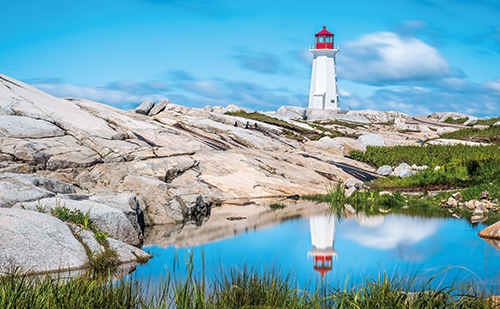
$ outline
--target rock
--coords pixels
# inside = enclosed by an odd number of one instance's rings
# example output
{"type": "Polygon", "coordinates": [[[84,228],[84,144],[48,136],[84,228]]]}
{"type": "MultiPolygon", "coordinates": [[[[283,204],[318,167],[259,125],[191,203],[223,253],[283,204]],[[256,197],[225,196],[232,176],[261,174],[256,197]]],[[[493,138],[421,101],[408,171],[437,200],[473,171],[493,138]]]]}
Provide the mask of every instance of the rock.
{"type": "Polygon", "coordinates": [[[434,169],[434,171],[436,171],[440,169],[440,166],[436,166],[434,169]]]}
{"type": "Polygon", "coordinates": [[[276,114],[280,116],[286,117],[292,119],[306,120],[306,109],[301,107],[293,106],[282,106],[277,110],[276,114]]]}
{"type": "Polygon", "coordinates": [[[12,173],[2,173],[0,176],[0,207],[11,207],[16,203],[20,203],[33,201],[37,201],[43,198],[51,197],[55,196],[56,191],[74,191],[74,188],[70,185],[51,179],[34,177],[29,175],[16,174],[12,173]],[[46,189],[46,188],[54,190],[53,192],[46,189]]]}
{"type": "Polygon", "coordinates": [[[346,190],[344,194],[345,198],[347,198],[351,197],[354,193],[355,192],[357,191],[357,188],[354,186],[346,190]]]}
{"type": "Polygon", "coordinates": [[[134,111],[137,113],[145,115],[149,115],[148,114],[151,110],[155,104],[156,103],[152,100],[147,100],[139,105],[134,111]]]}
{"type": "Polygon", "coordinates": [[[0,272],[4,273],[17,266],[21,267],[23,273],[49,272],[67,270],[72,270],[86,267],[89,261],[84,247],[73,235],[71,231],[65,223],[52,216],[42,213],[18,209],[10,209],[0,208],[0,272]]]}
{"type": "Polygon", "coordinates": [[[460,219],[461,217],[459,214],[455,213],[453,213],[452,216],[453,218],[460,219]]]}
{"type": "Polygon", "coordinates": [[[381,135],[370,133],[372,134],[368,134],[362,135],[358,138],[358,141],[362,143],[365,146],[373,146],[386,147],[386,143],[382,136],[379,136],[381,135]]]}
{"type": "Polygon", "coordinates": [[[395,125],[395,129],[398,131],[403,132],[420,132],[420,130],[419,126],[414,124],[399,123],[395,125]]]}
{"type": "Polygon", "coordinates": [[[478,120],[478,118],[472,117],[470,118],[465,122],[464,123],[463,125],[466,126],[471,126],[477,124],[478,120]]]}
{"type": "Polygon", "coordinates": [[[500,126],[500,121],[496,122],[491,126],[500,126]]]}
{"type": "Polygon", "coordinates": [[[393,170],[392,171],[392,167],[388,165],[386,165],[379,167],[377,170],[377,174],[384,176],[387,176],[391,174],[393,170]]]}
{"type": "Polygon", "coordinates": [[[309,147],[317,148],[321,149],[330,153],[343,156],[344,152],[344,145],[333,139],[327,136],[324,137],[316,141],[308,141],[305,145],[306,148],[311,148],[309,147]]]}
{"type": "Polygon", "coordinates": [[[366,146],[362,143],[354,139],[346,137],[336,137],[332,139],[344,145],[344,156],[349,157],[350,154],[352,150],[364,151],[366,150],[366,146]]]}
{"type": "Polygon", "coordinates": [[[24,209],[36,211],[39,206],[43,207],[46,213],[57,207],[65,207],[71,210],[79,210],[84,214],[88,212],[90,214],[90,218],[101,231],[105,232],[111,237],[134,246],[140,245],[141,241],[138,235],[138,231],[133,226],[122,210],[96,202],[89,201],[87,197],[71,199],[66,196],[59,196],[54,198],[45,198],[35,202],[28,202],[14,205],[14,208],[19,208],[24,207],[24,209]]]}
{"type": "Polygon", "coordinates": [[[452,194],[452,197],[456,200],[461,200],[459,201],[463,200],[463,197],[461,193],[459,192],[455,192],[457,193],[452,194]]]}
{"type": "Polygon", "coordinates": [[[242,111],[248,113],[254,113],[255,111],[249,108],[238,106],[234,104],[231,104],[226,107],[226,112],[237,112],[242,111]]]}
{"type": "Polygon", "coordinates": [[[107,237],[107,241],[108,241],[111,249],[117,251],[117,257],[120,263],[136,262],[137,261],[141,262],[142,261],[146,261],[153,257],[146,252],[135,247],[122,242],[112,238],[107,237]]]}
{"type": "Polygon", "coordinates": [[[348,178],[344,184],[347,189],[349,189],[353,187],[358,188],[356,189],[361,189],[364,185],[363,181],[360,180],[353,177],[348,178]]]}
{"type": "Polygon", "coordinates": [[[480,198],[481,200],[486,199],[490,199],[490,193],[486,190],[482,192],[481,193],[480,198]]]}
{"type": "Polygon", "coordinates": [[[0,136],[4,136],[18,138],[30,137],[31,138],[40,138],[61,136],[64,135],[64,131],[55,125],[51,123],[44,120],[34,119],[29,117],[6,115],[0,115],[0,136]]]}
{"type": "Polygon", "coordinates": [[[356,212],[356,210],[351,206],[353,205],[348,204],[344,204],[346,211],[347,209],[350,213],[355,214],[356,212]]]}
{"type": "Polygon", "coordinates": [[[209,105],[207,105],[202,109],[208,112],[213,112],[213,108],[209,105]]]}
{"type": "Polygon", "coordinates": [[[456,199],[452,197],[451,197],[446,201],[446,205],[451,208],[454,208],[458,206],[458,203],[456,199]]]}
{"type": "Polygon", "coordinates": [[[479,223],[484,221],[488,219],[487,217],[479,216],[472,216],[470,220],[471,220],[471,223],[479,223]]]}
{"type": "Polygon", "coordinates": [[[397,176],[401,178],[409,177],[415,174],[416,174],[416,172],[408,168],[404,167],[398,170],[397,176]]]}
{"type": "Polygon", "coordinates": [[[498,222],[493,224],[487,227],[479,232],[478,235],[483,238],[500,239],[500,221],[498,222]]]}
{"type": "Polygon", "coordinates": [[[225,107],[219,106],[216,106],[212,107],[212,112],[219,114],[225,114],[227,111],[225,107]]]}
{"type": "Polygon", "coordinates": [[[165,99],[159,102],[151,108],[147,114],[149,116],[155,116],[164,110],[165,110],[166,106],[170,103],[169,99],[165,99]]]}
{"type": "Polygon", "coordinates": [[[388,191],[381,191],[380,193],[379,191],[379,196],[386,195],[393,196],[392,192],[388,191]]]}

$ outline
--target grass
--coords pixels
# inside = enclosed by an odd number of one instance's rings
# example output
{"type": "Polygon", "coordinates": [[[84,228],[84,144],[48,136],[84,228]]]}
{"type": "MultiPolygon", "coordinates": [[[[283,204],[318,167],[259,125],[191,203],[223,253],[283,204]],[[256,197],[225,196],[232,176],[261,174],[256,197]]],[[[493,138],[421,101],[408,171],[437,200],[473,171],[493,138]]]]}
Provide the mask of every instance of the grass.
{"type": "Polygon", "coordinates": [[[500,121],[500,117],[494,117],[496,118],[486,119],[479,119],[477,123],[477,124],[482,125],[486,125],[490,126],[499,121],[500,121]]]}
{"type": "Polygon", "coordinates": [[[329,129],[317,124],[313,124],[307,123],[307,124],[320,130],[324,132],[328,132],[331,134],[320,133],[314,130],[307,129],[287,122],[282,120],[277,119],[257,112],[249,113],[242,111],[236,112],[226,112],[225,114],[227,115],[251,119],[266,123],[277,126],[282,128],[282,134],[288,138],[297,140],[302,141],[306,138],[312,140],[317,140],[325,136],[335,137],[338,136],[344,136],[344,134],[334,130],[329,129]]]}
{"type": "Polygon", "coordinates": [[[472,141],[477,142],[490,143],[500,145],[500,126],[490,126],[484,129],[474,128],[467,128],[461,129],[457,131],[443,134],[440,138],[457,139],[472,141]]]}
{"type": "Polygon", "coordinates": [[[454,119],[451,117],[447,117],[449,118],[445,119],[444,123],[455,124],[462,124],[469,120],[469,118],[468,117],[462,118],[454,119]]]}
{"type": "Polygon", "coordinates": [[[227,271],[221,271],[212,281],[205,278],[204,265],[201,275],[196,275],[192,253],[187,263],[187,275],[182,278],[171,271],[152,291],[146,291],[140,281],[131,276],[114,284],[109,276],[99,277],[86,276],[68,279],[45,277],[28,277],[16,274],[0,276],[0,308],[31,308],[35,309],[56,308],[187,308],[206,309],[219,308],[289,308],[479,308],[500,308],[487,298],[487,294],[472,284],[461,286],[443,286],[433,277],[425,281],[416,274],[387,276],[385,272],[376,277],[368,277],[364,283],[355,286],[343,285],[330,285],[322,281],[315,287],[307,286],[300,287],[291,273],[284,273],[275,268],[261,270],[245,267],[240,270],[233,268],[227,271]]]}
{"type": "Polygon", "coordinates": [[[286,207],[286,205],[278,203],[273,203],[268,206],[273,210],[280,209],[282,209],[286,207]]]}

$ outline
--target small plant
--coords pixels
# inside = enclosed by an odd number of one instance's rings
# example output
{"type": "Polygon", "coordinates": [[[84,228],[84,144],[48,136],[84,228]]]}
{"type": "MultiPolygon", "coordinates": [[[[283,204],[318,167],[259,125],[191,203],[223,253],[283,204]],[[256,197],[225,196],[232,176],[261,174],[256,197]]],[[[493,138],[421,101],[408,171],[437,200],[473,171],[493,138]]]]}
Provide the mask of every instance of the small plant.
{"type": "Polygon", "coordinates": [[[286,207],[286,205],[278,203],[273,203],[268,206],[273,210],[280,209],[282,209],[286,207]]]}
{"type": "Polygon", "coordinates": [[[94,232],[94,236],[98,243],[100,243],[102,245],[104,244],[106,240],[109,236],[107,233],[97,230],[96,231],[92,231],[94,232]]]}

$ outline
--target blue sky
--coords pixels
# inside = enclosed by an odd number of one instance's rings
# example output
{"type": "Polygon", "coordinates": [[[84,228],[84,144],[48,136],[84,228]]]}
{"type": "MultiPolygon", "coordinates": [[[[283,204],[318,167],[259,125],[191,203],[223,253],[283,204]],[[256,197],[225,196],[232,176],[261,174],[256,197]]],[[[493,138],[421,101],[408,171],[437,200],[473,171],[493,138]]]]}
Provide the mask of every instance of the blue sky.
{"type": "Polygon", "coordinates": [[[324,24],[335,36],[335,43],[341,45],[337,60],[341,106],[343,110],[356,109],[399,110],[415,116],[440,111],[458,111],[480,116],[500,116],[500,3],[496,0],[478,0],[326,1],[260,0],[244,1],[208,0],[141,0],[71,1],[53,0],[41,1],[21,0],[3,2],[0,23],[0,72],[35,86],[53,95],[85,98],[129,109],[148,99],[160,100],[167,97],[173,103],[194,107],[235,104],[259,110],[275,110],[283,105],[307,106],[312,58],[307,48],[324,24]]]}

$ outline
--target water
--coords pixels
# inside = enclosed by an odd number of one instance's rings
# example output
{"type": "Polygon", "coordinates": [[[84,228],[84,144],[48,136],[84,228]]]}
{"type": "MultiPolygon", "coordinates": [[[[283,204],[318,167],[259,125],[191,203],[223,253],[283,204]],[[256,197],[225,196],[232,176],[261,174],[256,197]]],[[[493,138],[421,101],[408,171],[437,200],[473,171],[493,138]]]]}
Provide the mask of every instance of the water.
{"type": "MultiPolygon", "coordinates": [[[[252,267],[262,270],[268,267],[276,267],[285,272],[291,271],[300,285],[318,281],[322,278],[332,285],[344,286],[347,277],[350,286],[364,281],[367,275],[376,277],[381,273],[386,272],[390,275],[416,273],[425,281],[433,275],[438,275],[438,279],[434,281],[434,286],[466,283],[472,280],[488,289],[492,286],[496,287],[500,278],[500,251],[475,234],[484,226],[473,226],[465,220],[449,218],[431,218],[413,217],[401,214],[388,214],[384,216],[372,216],[358,215],[340,220],[320,212],[309,216],[286,220],[280,223],[283,218],[276,220],[274,224],[267,222],[264,228],[256,225],[251,228],[234,229],[234,233],[225,233],[223,237],[203,244],[180,247],[172,245],[149,245],[144,248],[156,256],[146,264],[138,267],[134,275],[140,277],[149,279],[154,287],[161,278],[165,278],[167,270],[174,270],[174,260],[177,260],[178,273],[182,274],[185,270],[186,258],[190,253],[194,254],[194,263],[196,271],[199,275],[205,266],[205,274],[211,279],[222,269],[252,267]]],[[[193,242],[210,232],[197,233],[195,228],[174,236],[184,235],[181,239],[186,243],[193,242]]],[[[235,226],[246,222],[229,223],[235,226]]]]}

